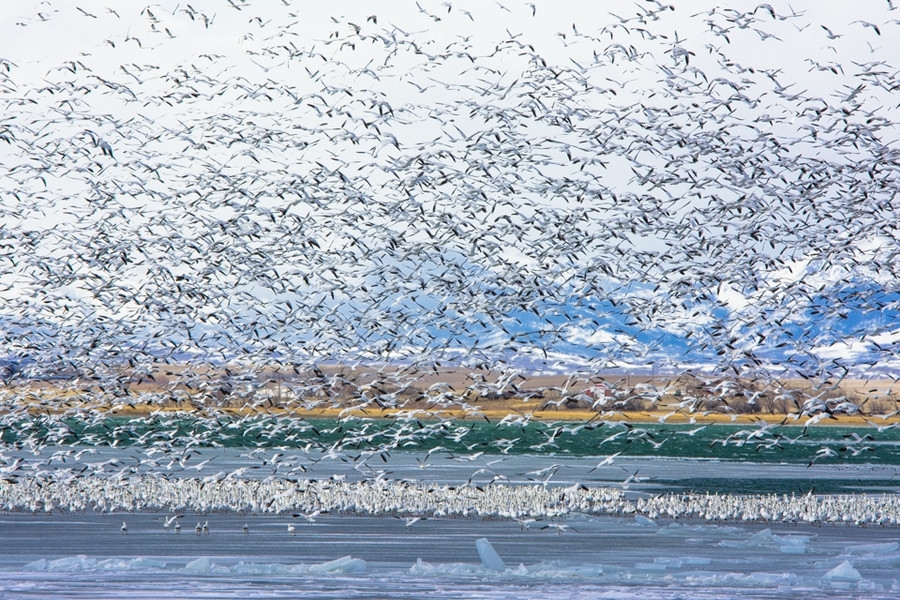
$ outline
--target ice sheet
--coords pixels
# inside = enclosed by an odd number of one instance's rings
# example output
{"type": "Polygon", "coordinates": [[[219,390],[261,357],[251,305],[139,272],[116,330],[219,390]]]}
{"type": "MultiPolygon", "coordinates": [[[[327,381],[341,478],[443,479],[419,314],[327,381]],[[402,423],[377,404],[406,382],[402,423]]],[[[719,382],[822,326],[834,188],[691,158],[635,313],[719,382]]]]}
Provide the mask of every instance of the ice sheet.
{"type": "MultiPolygon", "coordinates": [[[[562,531],[541,528],[551,521],[540,518],[527,529],[514,519],[485,519],[475,514],[462,518],[428,518],[407,529],[402,518],[356,516],[352,513],[320,513],[313,523],[298,522],[293,537],[285,531],[291,516],[228,513],[184,514],[182,534],[162,528],[171,509],[123,514],[45,512],[0,515],[0,588],[8,598],[129,598],[248,597],[264,586],[267,597],[334,596],[341,587],[362,590],[363,597],[430,598],[469,596],[534,597],[538,589],[542,598],[601,597],[656,599],[676,597],[709,598],[774,598],[787,596],[877,598],[900,597],[897,575],[900,564],[900,534],[896,528],[798,524],[652,519],[643,515],[601,516],[577,512],[551,522],[569,527],[562,531]],[[475,542],[484,537],[502,558],[502,570],[487,567],[475,542]],[[210,536],[195,536],[192,524],[209,520],[210,536]],[[127,536],[119,532],[123,519],[128,525],[127,536]]],[[[473,487],[461,490],[476,500],[485,493],[473,487]]],[[[528,469],[542,466],[532,458],[528,469]]],[[[329,482],[332,492],[341,487],[329,482]]]]}
{"type": "Polygon", "coordinates": [[[481,538],[476,541],[476,548],[483,566],[488,569],[496,571],[503,571],[507,568],[504,562],[486,538],[481,538]]]}

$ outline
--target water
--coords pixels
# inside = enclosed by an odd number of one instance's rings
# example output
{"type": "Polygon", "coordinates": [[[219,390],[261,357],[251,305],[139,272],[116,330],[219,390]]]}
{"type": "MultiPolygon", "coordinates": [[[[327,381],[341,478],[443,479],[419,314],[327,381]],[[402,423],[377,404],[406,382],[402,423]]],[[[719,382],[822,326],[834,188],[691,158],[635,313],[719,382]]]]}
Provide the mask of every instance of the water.
{"type": "Polygon", "coordinates": [[[628,424],[620,421],[568,422],[530,422],[524,426],[480,421],[444,423],[412,419],[305,419],[273,416],[235,417],[222,414],[212,418],[160,413],[140,418],[110,417],[87,414],[71,416],[49,415],[24,416],[13,413],[0,416],[0,442],[8,446],[51,445],[114,446],[118,447],[158,445],[247,448],[335,448],[363,450],[368,448],[418,450],[441,448],[455,454],[487,453],[492,454],[551,454],[565,456],[596,456],[621,452],[634,456],[704,457],[712,455],[722,460],[749,460],[755,462],[852,463],[900,464],[900,428],[804,426],[789,422],[785,424],[628,424]],[[822,447],[831,449],[836,456],[817,456],[822,447]]]}
{"type": "MultiPolygon", "coordinates": [[[[166,512],[133,513],[10,513],[0,518],[0,588],[3,598],[251,598],[307,597],[398,598],[531,598],[673,598],[894,597],[900,589],[895,573],[900,564],[900,529],[888,527],[821,526],[638,519],[632,516],[572,515],[562,520],[542,519],[524,525],[509,519],[427,518],[408,525],[405,518],[320,514],[311,522],[285,514],[185,513],[180,534],[162,529],[166,512]],[[482,565],[475,543],[486,537],[508,567],[499,573],[482,565]],[[195,535],[194,526],[209,523],[209,535],[195,535]],[[288,534],[287,524],[295,525],[295,535],[288,534]],[[825,575],[846,563],[837,575],[825,575]],[[119,532],[124,520],[128,534],[119,532]]],[[[512,485],[534,485],[532,472],[554,473],[547,485],[613,483],[629,472],[644,475],[623,491],[632,498],[652,496],[660,489],[684,489],[685,482],[708,481],[725,490],[735,481],[796,481],[800,475],[816,486],[843,485],[853,488],[889,481],[893,468],[869,464],[813,465],[620,456],[596,470],[597,457],[471,455],[463,457],[441,452],[432,454],[423,465],[421,453],[395,451],[376,463],[390,478],[461,485],[482,468],[509,479],[512,485]]],[[[283,454],[279,461],[305,465],[305,477],[336,481],[364,477],[353,462],[319,452],[206,448],[192,455],[185,468],[167,477],[187,477],[257,465],[283,454]],[[208,461],[198,472],[189,467],[208,461]]],[[[79,457],[94,464],[140,456],[138,448],[104,448],[79,457]]],[[[19,470],[40,469],[60,448],[45,448],[38,457],[20,450],[19,470]]]]}
{"type": "Polygon", "coordinates": [[[325,517],[310,525],[298,526],[296,536],[286,533],[286,518],[231,515],[185,515],[188,525],[199,519],[210,522],[210,535],[164,533],[157,515],[57,515],[49,517],[18,515],[0,519],[0,531],[7,542],[0,563],[0,586],[6,598],[43,597],[141,598],[184,597],[398,597],[402,598],[517,597],[714,597],[759,598],[808,595],[841,597],[852,590],[854,597],[888,597],[900,590],[893,572],[900,563],[896,529],[735,526],[695,524],[639,524],[634,519],[586,518],[569,520],[570,529],[560,536],[555,529],[522,528],[515,522],[447,519],[419,521],[407,531],[403,521],[389,518],[325,517]],[[481,537],[487,538],[508,567],[500,573],[482,566],[475,543],[481,537]],[[845,580],[824,575],[846,561],[859,573],[845,580]],[[118,532],[123,518],[129,523],[127,536],[118,532]],[[342,563],[326,563],[348,556],[358,560],[342,563]],[[247,522],[250,534],[240,531],[247,522]]]}
{"type": "MultiPolygon", "coordinates": [[[[381,517],[325,511],[308,519],[284,509],[277,514],[183,510],[179,535],[162,525],[174,512],[165,507],[128,512],[36,506],[0,515],[0,598],[424,598],[672,598],[897,597],[900,528],[800,523],[653,519],[641,515],[569,513],[562,517],[490,518],[427,515],[417,521],[395,511],[381,517]],[[483,564],[475,542],[486,538],[507,567],[500,572],[483,564]],[[208,522],[209,535],[195,535],[194,526],[208,522]]],[[[714,425],[620,425],[530,424],[524,428],[489,423],[457,422],[442,430],[424,423],[311,421],[268,418],[210,424],[207,419],[110,419],[88,424],[86,415],[67,420],[46,416],[3,428],[0,467],[5,482],[36,481],[39,489],[85,480],[140,494],[154,481],[198,480],[204,490],[222,490],[225,477],[298,486],[313,479],[324,486],[376,481],[442,486],[477,497],[496,486],[534,489],[611,488],[631,503],[671,493],[822,495],[847,494],[845,501],[896,497],[900,468],[895,430],[714,425]],[[813,460],[821,447],[833,447],[838,456],[813,460]],[[864,444],[877,450],[851,454],[864,444]]]]}

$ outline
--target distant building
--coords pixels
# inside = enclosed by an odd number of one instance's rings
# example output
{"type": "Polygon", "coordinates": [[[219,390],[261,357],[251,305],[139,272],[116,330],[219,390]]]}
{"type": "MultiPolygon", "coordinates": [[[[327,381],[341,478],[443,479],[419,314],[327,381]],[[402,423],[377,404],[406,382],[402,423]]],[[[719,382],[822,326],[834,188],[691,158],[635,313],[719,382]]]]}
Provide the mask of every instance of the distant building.
{"type": "Polygon", "coordinates": [[[585,390],[584,393],[586,395],[594,401],[614,397],[614,392],[606,383],[600,382],[602,383],[595,384],[585,390]]]}

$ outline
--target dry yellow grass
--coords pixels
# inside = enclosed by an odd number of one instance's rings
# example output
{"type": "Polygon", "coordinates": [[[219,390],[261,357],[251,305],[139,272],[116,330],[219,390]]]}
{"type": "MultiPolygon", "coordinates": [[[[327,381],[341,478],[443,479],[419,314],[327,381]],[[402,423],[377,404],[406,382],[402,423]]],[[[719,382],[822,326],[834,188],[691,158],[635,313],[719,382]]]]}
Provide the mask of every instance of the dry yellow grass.
{"type": "MultiPolygon", "coordinates": [[[[165,365],[148,378],[128,382],[125,395],[114,399],[92,385],[69,382],[34,383],[13,388],[0,388],[0,396],[14,398],[17,406],[34,412],[96,410],[122,415],[146,415],[157,411],[222,412],[244,415],[259,413],[315,418],[338,418],[348,416],[433,419],[485,419],[495,422],[512,415],[539,421],[587,421],[593,419],[610,419],[652,423],[747,423],[760,422],[805,424],[809,417],[801,415],[800,405],[759,407],[753,411],[732,411],[727,404],[708,411],[677,406],[686,396],[708,394],[726,379],[709,376],[645,376],[612,374],[588,376],[549,375],[516,377],[507,389],[516,391],[507,397],[479,396],[478,389],[494,389],[501,374],[488,370],[444,369],[421,372],[411,368],[353,368],[341,366],[323,366],[318,374],[348,382],[348,389],[332,396],[247,402],[245,398],[216,397],[182,383],[184,374],[189,370],[202,382],[214,382],[225,375],[222,368],[189,367],[185,365],[165,365]],[[588,410],[584,403],[567,405],[557,401],[563,394],[576,395],[601,382],[621,393],[605,405],[606,411],[588,410]],[[396,407],[381,407],[371,402],[361,406],[359,397],[351,392],[386,388],[402,391],[396,407]],[[636,394],[638,390],[649,391],[657,397],[637,410],[615,405],[619,399],[636,394]],[[458,402],[434,402],[434,387],[458,397],[458,402]],[[167,398],[164,402],[142,402],[142,394],[151,393],[167,398]]],[[[884,414],[895,411],[899,401],[893,380],[844,379],[836,382],[795,379],[776,381],[737,381],[744,390],[778,393],[793,392],[800,399],[816,396],[835,398],[844,397],[863,407],[865,413],[884,414]]],[[[836,414],[820,424],[866,425],[863,415],[836,414]]],[[[265,371],[280,386],[277,368],[265,371]]],[[[301,383],[308,373],[292,373],[301,383]]],[[[889,424],[897,419],[895,414],[883,421],[889,424]]]]}
{"type": "MultiPolygon", "coordinates": [[[[624,421],[637,424],[667,423],[671,424],[702,423],[740,424],[769,423],[783,423],[787,425],[807,425],[811,418],[797,413],[785,414],[753,413],[696,413],[661,410],[603,412],[574,409],[540,410],[533,403],[493,401],[489,407],[471,404],[468,408],[432,406],[393,408],[338,406],[333,405],[280,407],[210,407],[188,403],[176,403],[166,406],[136,403],[95,403],[82,401],[66,404],[65,409],[74,411],[91,410],[127,417],[139,417],[157,413],[231,414],[237,416],[250,416],[256,414],[314,419],[319,418],[365,418],[439,420],[483,420],[496,423],[507,417],[520,417],[535,422],[583,422],[601,420],[624,421]]],[[[862,415],[837,414],[826,419],[814,421],[817,426],[867,426],[868,418],[862,415]]],[[[877,421],[885,425],[900,421],[900,417],[894,415],[877,421]]],[[[47,413],[46,403],[32,408],[32,412],[47,413]]],[[[58,414],[65,410],[52,410],[58,414]]]]}

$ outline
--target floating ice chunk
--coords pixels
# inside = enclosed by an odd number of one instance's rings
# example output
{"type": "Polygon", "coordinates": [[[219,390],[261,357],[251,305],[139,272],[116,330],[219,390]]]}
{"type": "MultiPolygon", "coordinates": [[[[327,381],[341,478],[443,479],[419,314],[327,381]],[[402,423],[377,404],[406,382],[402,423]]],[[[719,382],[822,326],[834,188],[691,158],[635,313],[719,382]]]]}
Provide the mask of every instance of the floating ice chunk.
{"type": "Polygon", "coordinates": [[[835,580],[830,580],[830,585],[831,589],[844,590],[850,590],[854,582],[835,580]]]}
{"type": "Polygon", "coordinates": [[[306,574],[309,568],[305,565],[292,565],[288,566],[277,563],[248,563],[241,561],[227,569],[228,573],[235,575],[271,575],[294,574],[306,574]]]}
{"type": "Polygon", "coordinates": [[[66,572],[87,571],[92,570],[96,562],[87,558],[84,554],[79,556],[63,558],[47,562],[47,571],[57,572],[61,571],[66,572]]]}
{"type": "MultiPolygon", "coordinates": [[[[553,579],[562,579],[571,580],[577,578],[595,578],[603,575],[603,568],[599,565],[593,565],[587,564],[575,566],[568,566],[562,567],[557,563],[541,563],[543,564],[533,565],[527,572],[527,577],[538,580],[553,579]]],[[[519,569],[513,573],[518,574],[519,569]]]]}
{"type": "Polygon", "coordinates": [[[782,537],[773,534],[771,529],[767,528],[751,535],[745,539],[726,539],[721,541],[720,545],[724,547],[735,548],[751,548],[771,546],[779,547],[787,545],[798,545],[802,540],[805,544],[806,536],[788,536],[782,537]]]}
{"type": "Polygon", "coordinates": [[[202,557],[189,562],[184,568],[185,571],[198,573],[209,572],[212,567],[212,563],[208,557],[202,557]]]}
{"type": "Polygon", "coordinates": [[[777,544],[780,552],[788,554],[802,554],[806,552],[806,548],[812,536],[790,535],[784,536],[774,535],[772,537],[773,541],[777,544]]]}
{"type": "Polygon", "coordinates": [[[435,569],[430,563],[424,562],[421,558],[417,558],[416,564],[410,568],[409,573],[413,575],[423,575],[432,573],[435,569]]]}
{"type": "Polygon", "coordinates": [[[724,538],[728,536],[742,534],[743,530],[735,527],[704,524],[697,524],[687,525],[674,522],[660,528],[657,533],[660,535],[672,535],[691,536],[700,535],[717,538],[724,538]]]}
{"type": "Polygon", "coordinates": [[[772,537],[778,544],[806,544],[817,537],[816,535],[773,535],[772,537]]]}
{"type": "Polygon", "coordinates": [[[483,566],[489,570],[500,571],[504,571],[506,568],[504,561],[500,557],[486,538],[481,538],[476,541],[476,548],[481,559],[483,566]]]}
{"type": "Polygon", "coordinates": [[[833,581],[853,582],[861,580],[862,578],[860,574],[849,561],[845,561],[825,574],[823,578],[833,581]]]}
{"type": "Polygon", "coordinates": [[[764,545],[769,543],[774,542],[774,537],[771,529],[767,528],[751,535],[746,542],[753,545],[764,545]]]}
{"type": "Polygon", "coordinates": [[[657,564],[663,564],[670,568],[681,568],[683,561],[681,558],[671,557],[657,557],[652,561],[657,564]]]}
{"type": "Polygon", "coordinates": [[[876,555],[888,554],[897,551],[900,546],[900,543],[896,542],[891,542],[887,543],[881,543],[861,545],[851,546],[845,548],[843,553],[852,556],[869,554],[876,555]]]}
{"type": "Polygon", "coordinates": [[[798,580],[798,575],[791,573],[757,572],[753,573],[720,573],[708,571],[690,571],[679,574],[679,580],[683,580],[693,586],[702,586],[710,588],[735,586],[745,588],[775,588],[795,585],[798,580]]]}
{"type": "Polygon", "coordinates": [[[166,563],[162,561],[140,557],[136,557],[132,559],[125,559],[113,558],[100,561],[96,563],[95,567],[97,570],[112,571],[125,571],[151,569],[165,569],[166,563]]]}
{"type": "Polygon", "coordinates": [[[651,563],[639,562],[635,564],[635,569],[640,570],[665,571],[668,565],[665,563],[659,563],[655,562],[651,563]]]}
{"type": "Polygon", "coordinates": [[[27,571],[47,571],[48,561],[42,558],[38,560],[30,562],[23,567],[27,571]]]}
{"type": "Polygon", "coordinates": [[[742,540],[738,539],[727,539],[720,542],[723,547],[743,549],[765,547],[776,547],[780,552],[790,554],[803,554],[806,550],[806,544],[810,541],[810,536],[783,536],[773,535],[770,529],[766,529],[751,535],[746,539],[742,540]]]}
{"type": "Polygon", "coordinates": [[[861,591],[882,591],[882,586],[875,582],[871,581],[861,581],[857,583],[857,588],[861,591]]]}
{"type": "Polygon", "coordinates": [[[113,558],[99,561],[96,565],[96,570],[113,571],[124,571],[129,570],[129,561],[125,559],[113,558]]]}
{"type": "MultiPolygon", "coordinates": [[[[552,579],[563,579],[567,580],[596,578],[603,576],[605,570],[599,565],[592,565],[562,566],[557,562],[549,562],[527,566],[520,564],[514,569],[510,568],[503,571],[502,577],[516,577],[524,579],[540,581],[552,579]]],[[[469,563],[440,563],[434,564],[428,563],[419,558],[409,570],[409,574],[415,576],[449,576],[478,577],[483,576],[485,567],[469,563]]]]}
{"type": "Polygon", "coordinates": [[[162,569],[166,567],[167,563],[164,561],[143,557],[136,557],[130,561],[132,568],[143,569],[162,569]]]}
{"type": "Polygon", "coordinates": [[[660,557],[655,557],[652,563],[641,562],[635,563],[635,568],[639,570],[664,570],[670,568],[677,569],[682,566],[682,560],[678,558],[660,557]]]}
{"type": "Polygon", "coordinates": [[[353,558],[350,555],[324,563],[313,565],[309,568],[309,573],[341,573],[346,574],[359,573],[365,571],[367,566],[366,562],[363,559],[353,558]]]}
{"type": "Polygon", "coordinates": [[[149,569],[163,569],[167,564],[162,561],[139,557],[129,559],[121,558],[112,558],[99,561],[84,555],[73,556],[52,560],[40,559],[29,563],[24,566],[24,570],[35,571],[68,572],[91,571],[125,571],[149,569]]]}
{"type": "Polygon", "coordinates": [[[450,563],[445,563],[433,565],[424,561],[418,557],[416,564],[411,567],[409,571],[410,575],[459,575],[472,576],[478,574],[479,568],[472,564],[450,563]]]}
{"type": "Polygon", "coordinates": [[[654,520],[649,518],[642,515],[637,514],[633,517],[635,522],[638,526],[649,527],[654,527],[658,525],[654,520]]]}
{"type": "Polygon", "coordinates": [[[737,578],[745,585],[751,587],[776,587],[795,584],[797,580],[797,575],[792,573],[771,573],[761,572],[759,573],[751,573],[737,578]]]}

